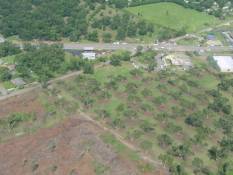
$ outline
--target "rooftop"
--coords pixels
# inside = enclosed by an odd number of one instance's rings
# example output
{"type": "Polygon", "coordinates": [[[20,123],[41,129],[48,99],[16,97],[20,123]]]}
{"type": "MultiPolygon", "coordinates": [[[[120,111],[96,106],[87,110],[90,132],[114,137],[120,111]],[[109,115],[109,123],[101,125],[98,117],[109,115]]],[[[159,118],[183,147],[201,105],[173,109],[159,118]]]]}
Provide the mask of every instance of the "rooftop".
{"type": "Polygon", "coordinates": [[[24,80],[21,78],[18,78],[11,80],[12,83],[17,86],[22,86],[26,84],[24,80]]]}
{"type": "Polygon", "coordinates": [[[96,59],[96,53],[94,52],[83,52],[82,54],[83,58],[87,59],[92,60],[96,59]]]}
{"type": "Polygon", "coordinates": [[[222,73],[223,72],[233,72],[233,58],[230,56],[214,56],[213,58],[217,63],[222,73]]]}
{"type": "Polygon", "coordinates": [[[5,39],[4,38],[0,36],[0,43],[6,42],[5,41],[5,39]]]}

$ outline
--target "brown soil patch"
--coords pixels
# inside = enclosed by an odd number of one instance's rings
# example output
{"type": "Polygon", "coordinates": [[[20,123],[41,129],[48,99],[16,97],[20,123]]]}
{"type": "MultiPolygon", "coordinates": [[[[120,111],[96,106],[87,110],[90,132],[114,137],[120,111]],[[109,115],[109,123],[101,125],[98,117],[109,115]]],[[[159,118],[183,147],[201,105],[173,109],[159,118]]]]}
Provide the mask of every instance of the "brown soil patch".
{"type": "Polygon", "coordinates": [[[2,101],[0,101],[0,118],[5,117],[10,114],[15,112],[34,113],[39,117],[44,115],[44,111],[45,112],[42,105],[39,101],[38,96],[39,92],[35,90],[34,91],[18,96],[9,98],[9,99],[2,101]]]}
{"type": "Polygon", "coordinates": [[[95,174],[95,167],[93,162],[97,162],[108,168],[106,175],[127,175],[131,174],[134,175],[138,174],[137,169],[133,164],[130,164],[117,154],[98,137],[104,131],[83,120],[74,118],[72,119],[68,119],[63,123],[50,129],[42,129],[32,135],[16,138],[6,143],[0,145],[0,175],[29,175],[33,174],[42,175],[50,174],[63,175],[90,175],[95,174]]]}

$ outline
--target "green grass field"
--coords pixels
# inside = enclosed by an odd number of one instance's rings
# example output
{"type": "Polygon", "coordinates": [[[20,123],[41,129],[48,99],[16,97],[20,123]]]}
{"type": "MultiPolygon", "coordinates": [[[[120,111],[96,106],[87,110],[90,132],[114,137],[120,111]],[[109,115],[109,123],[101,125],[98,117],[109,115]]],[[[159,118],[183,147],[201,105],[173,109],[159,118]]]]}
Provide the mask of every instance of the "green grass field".
{"type": "Polygon", "coordinates": [[[177,30],[181,29],[185,27],[187,30],[187,32],[194,32],[201,29],[215,24],[219,22],[219,20],[213,16],[208,15],[194,10],[188,9],[174,3],[155,3],[157,4],[152,4],[139,6],[135,7],[131,7],[127,9],[130,12],[136,15],[142,16],[142,18],[152,22],[152,23],[173,29],[177,30]]]}

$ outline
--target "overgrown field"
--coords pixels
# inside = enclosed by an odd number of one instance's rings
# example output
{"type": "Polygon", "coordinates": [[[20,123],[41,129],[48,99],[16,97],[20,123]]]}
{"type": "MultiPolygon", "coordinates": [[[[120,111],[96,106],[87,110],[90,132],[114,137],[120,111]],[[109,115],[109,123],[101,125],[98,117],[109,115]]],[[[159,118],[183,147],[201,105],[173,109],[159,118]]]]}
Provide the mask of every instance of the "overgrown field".
{"type": "Polygon", "coordinates": [[[161,25],[161,26],[176,30],[181,30],[185,29],[188,32],[194,32],[203,28],[216,24],[219,20],[213,16],[208,15],[194,10],[188,9],[174,3],[155,3],[157,4],[141,5],[143,6],[131,7],[127,9],[127,10],[136,15],[141,16],[141,18],[145,19],[157,25],[161,25]]]}
{"type": "Polygon", "coordinates": [[[171,174],[192,174],[197,173],[201,174],[224,173],[227,175],[232,173],[233,139],[232,133],[233,121],[232,111],[233,101],[233,90],[232,75],[222,75],[207,67],[204,62],[198,65],[197,67],[187,72],[175,71],[167,71],[156,73],[135,69],[128,63],[124,63],[124,65],[116,67],[108,66],[96,70],[93,75],[83,75],[79,76],[72,81],[57,84],[53,91],[55,95],[59,96],[61,100],[67,101],[77,102],[82,110],[91,115],[94,119],[98,120],[115,129],[119,132],[127,139],[145,151],[155,159],[159,159],[170,168],[171,174]]]}

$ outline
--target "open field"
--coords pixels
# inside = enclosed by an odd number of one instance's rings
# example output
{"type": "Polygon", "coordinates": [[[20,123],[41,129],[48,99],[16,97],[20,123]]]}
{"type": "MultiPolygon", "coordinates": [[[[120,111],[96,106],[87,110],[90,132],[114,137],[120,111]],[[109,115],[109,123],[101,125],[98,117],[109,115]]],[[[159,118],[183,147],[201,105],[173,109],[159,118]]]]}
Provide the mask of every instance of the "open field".
{"type": "Polygon", "coordinates": [[[219,20],[213,16],[207,15],[207,14],[196,11],[195,10],[187,9],[174,3],[155,3],[157,4],[152,4],[128,8],[127,10],[133,14],[141,16],[141,18],[145,19],[157,25],[161,25],[161,26],[170,28],[176,30],[186,29],[188,33],[189,32],[194,32],[206,27],[211,26],[216,24],[220,21],[219,20]]]}

